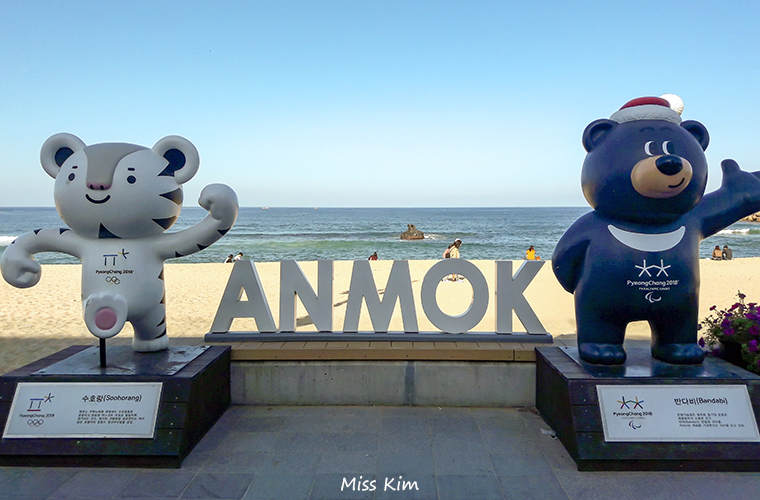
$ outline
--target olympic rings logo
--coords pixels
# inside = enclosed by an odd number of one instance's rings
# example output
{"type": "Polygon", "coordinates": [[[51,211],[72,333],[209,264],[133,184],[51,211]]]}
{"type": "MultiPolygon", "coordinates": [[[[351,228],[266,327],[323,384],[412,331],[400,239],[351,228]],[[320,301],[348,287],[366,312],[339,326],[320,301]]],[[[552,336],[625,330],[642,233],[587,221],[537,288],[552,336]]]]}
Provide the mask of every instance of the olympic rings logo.
{"type": "Polygon", "coordinates": [[[114,276],[109,276],[105,278],[105,281],[110,284],[117,285],[120,283],[120,279],[114,276]]]}
{"type": "Polygon", "coordinates": [[[29,419],[27,422],[28,426],[33,427],[38,427],[44,424],[44,419],[29,419]]]}

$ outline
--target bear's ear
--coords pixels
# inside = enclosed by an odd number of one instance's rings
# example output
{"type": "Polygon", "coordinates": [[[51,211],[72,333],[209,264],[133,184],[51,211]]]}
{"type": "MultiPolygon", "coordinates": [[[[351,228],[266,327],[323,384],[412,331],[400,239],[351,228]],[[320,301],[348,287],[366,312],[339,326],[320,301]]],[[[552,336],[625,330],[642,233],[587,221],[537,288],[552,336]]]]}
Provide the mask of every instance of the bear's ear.
{"type": "Polygon", "coordinates": [[[602,142],[604,138],[617,124],[617,122],[606,119],[599,119],[588,125],[584,131],[583,136],[583,144],[586,151],[590,153],[594,149],[602,142]]]}
{"type": "Polygon", "coordinates": [[[51,177],[56,178],[61,167],[66,160],[77,151],[81,150],[86,146],[84,142],[76,136],[68,133],[59,133],[47,139],[41,148],[40,159],[43,168],[51,177]]]}
{"type": "Polygon", "coordinates": [[[164,158],[169,162],[165,169],[158,175],[163,176],[172,176],[179,184],[183,184],[191,179],[196,173],[199,167],[200,161],[198,151],[192,143],[183,137],[177,136],[168,136],[159,140],[153,147],[153,151],[164,158]]]}
{"type": "Polygon", "coordinates": [[[709,144],[709,135],[706,127],[699,122],[693,120],[689,120],[681,123],[681,127],[688,131],[690,134],[694,136],[697,141],[702,147],[703,151],[706,150],[709,144]]]}

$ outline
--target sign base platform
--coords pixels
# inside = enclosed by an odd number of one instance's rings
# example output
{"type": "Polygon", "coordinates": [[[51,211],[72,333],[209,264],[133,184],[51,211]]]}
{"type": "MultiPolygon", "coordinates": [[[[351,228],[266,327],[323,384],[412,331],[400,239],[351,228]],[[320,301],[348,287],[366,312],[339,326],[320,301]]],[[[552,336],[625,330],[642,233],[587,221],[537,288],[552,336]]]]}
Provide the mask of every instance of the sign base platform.
{"type": "Polygon", "coordinates": [[[718,358],[707,357],[701,365],[671,365],[652,358],[649,349],[629,347],[626,364],[618,366],[593,365],[579,359],[577,347],[538,347],[536,351],[536,407],[544,419],[553,429],[581,471],[760,471],[760,442],[756,439],[760,412],[760,377],[718,358]],[[670,436],[657,435],[665,425],[676,426],[678,433],[670,436]],[[731,434],[743,429],[756,436],[731,439],[731,434]],[[620,422],[631,424],[626,437],[620,439],[620,422]],[[734,397],[737,390],[746,394],[743,399],[734,397]],[[710,426],[714,429],[715,441],[711,437],[710,426]],[[600,402],[600,394],[608,400],[600,402]],[[739,417],[737,409],[744,410],[739,417]],[[702,392],[709,397],[699,397],[702,392]]]}
{"type": "Polygon", "coordinates": [[[5,429],[0,442],[0,466],[155,467],[180,467],[183,459],[230,406],[230,348],[226,346],[175,346],[158,353],[134,353],[129,345],[108,347],[108,367],[100,368],[98,346],[72,346],[0,377],[0,430],[5,429]],[[153,401],[152,421],[147,421],[150,437],[132,437],[132,428],[147,427],[139,411],[119,409],[132,400],[145,398],[143,404],[150,403],[150,393],[144,386],[159,387],[160,397],[153,401]],[[66,412],[74,412],[74,419],[63,419],[66,412]],[[32,397],[36,387],[43,397],[32,397]],[[53,399],[58,406],[54,406],[45,404],[53,399]]]}

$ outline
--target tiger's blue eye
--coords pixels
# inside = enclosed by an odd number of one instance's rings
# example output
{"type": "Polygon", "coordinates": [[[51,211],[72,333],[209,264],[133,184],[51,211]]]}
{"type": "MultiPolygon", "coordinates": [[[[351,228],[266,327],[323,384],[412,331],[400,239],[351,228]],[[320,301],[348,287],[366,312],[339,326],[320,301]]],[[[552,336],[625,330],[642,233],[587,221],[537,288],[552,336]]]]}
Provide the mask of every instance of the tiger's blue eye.
{"type": "Polygon", "coordinates": [[[130,175],[130,176],[127,177],[127,182],[131,184],[134,184],[136,182],[136,178],[135,177],[130,175]]]}

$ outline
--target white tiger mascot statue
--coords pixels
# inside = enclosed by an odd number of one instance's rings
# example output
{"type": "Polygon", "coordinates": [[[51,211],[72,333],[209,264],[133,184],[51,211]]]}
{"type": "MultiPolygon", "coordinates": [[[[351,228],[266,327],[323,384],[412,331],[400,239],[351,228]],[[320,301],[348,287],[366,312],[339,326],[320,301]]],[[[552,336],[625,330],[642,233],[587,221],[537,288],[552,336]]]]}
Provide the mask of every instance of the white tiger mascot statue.
{"type": "Polygon", "coordinates": [[[55,179],[54,196],[56,208],[68,228],[40,229],[22,235],[6,248],[0,260],[0,269],[5,280],[17,288],[27,288],[39,283],[42,268],[33,258],[34,253],[52,251],[66,253],[82,261],[82,298],[84,321],[89,331],[98,338],[105,339],[118,334],[128,320],[135,330],[131,348],[139,352],[161,351],[168,347],[163,264],[166,259],[192,254],[213,244],[229,231],[237,218],[238,202],[234,191],[224,184],[210,184],[203,189],[198,203],[210,213],[201,222],[183,231],[163,234],[179,217],[183,199],[182,185],[193,177],[199,168],[199,155],[193,143],[179,136],[168,136],[160,140],[151,148],[125,143],[103,143],[88,146],[75,135],[63,133],[51,136],[41,148],[41,162],[44,170],[55,179]]]}

